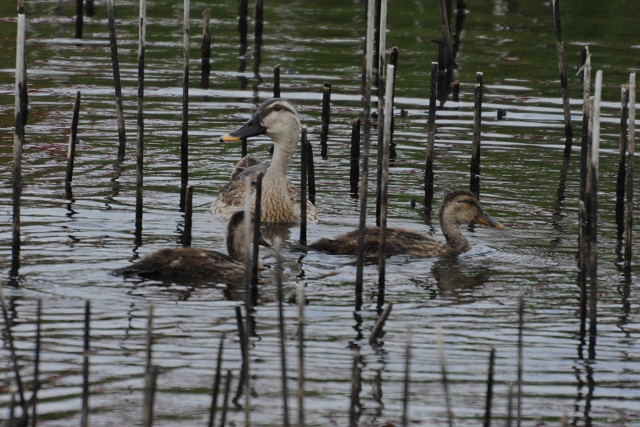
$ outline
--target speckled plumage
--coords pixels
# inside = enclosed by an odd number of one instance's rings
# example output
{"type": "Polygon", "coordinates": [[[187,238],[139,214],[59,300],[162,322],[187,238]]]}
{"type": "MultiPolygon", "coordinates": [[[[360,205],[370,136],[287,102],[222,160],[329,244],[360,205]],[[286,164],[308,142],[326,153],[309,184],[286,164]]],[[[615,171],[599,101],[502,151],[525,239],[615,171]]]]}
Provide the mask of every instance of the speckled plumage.
{"type": "MultiPolygon", "coordinates": [[[[300,130],[300,123],[295,106],[288,101],[280,98],[273,98],[260,105],[250,120],[237,130],[221,138],[225,140],[234,141],[242,137],[247,137],[265,133],[274,140],[274,152],[271,162],[255,164],[256,160],[249,156],[245,157],[236,165],[230,182],[221,189],[211,208],[212,213],[228,218],[236,211],[243,208],[247,196],[250,198],[254,197],[255,182],[259,173],[264,173],[261,203],[261,219],[265,222],[298,222],[300,218],[300,191],[287,179],[286,174],[290,161],[297,149],[300,130]],[[246,177],[251,179],[251,188],[247,188],[246,177]]],[[[307,220],[317,222],[317,213],[314,204],[307,200],[307,220]]]]}

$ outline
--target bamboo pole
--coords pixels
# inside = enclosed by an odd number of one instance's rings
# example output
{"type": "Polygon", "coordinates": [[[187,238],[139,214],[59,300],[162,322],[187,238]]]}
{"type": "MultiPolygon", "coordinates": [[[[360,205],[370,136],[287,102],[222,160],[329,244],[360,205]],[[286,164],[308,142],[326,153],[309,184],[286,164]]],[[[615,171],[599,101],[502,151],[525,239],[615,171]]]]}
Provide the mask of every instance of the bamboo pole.
{"type": "Polygon", "coordinates": [[[360,209],[359,217],[358,250],[355,289],[355,310],[360,311],[362,304],[363,276],[365,251],[364,251],[368,186],[368,172],[371,131],[370,112],[370,103],[373,57],[373,37],[375,6],[375,0],[368,0],[367,19],[367,30],[365,56],[365,72],[362,119],[364,127],[364,134],[363,136],[364,144],[362,156],[362,169],[360,187],[359,209],[360,209]]]}
{"type": "Polygon", "coordinates": [[[480,182],[481,142],[481,131],[483,92],[483,73],[477,71],[476,76],[476,84],[474,92],[474,113],[473,136],[472,151],[470,171],[470,191],[475,194],[477,198],[480,198],[480,182]]]}
{"type": "Polygon", "coordinates": [[[26,105],[24,98],[26,94],[25,40],[26,17],[24,11],[24,4],[21,0],[18,7],[16,45],[16,59],[14,103],[15,112],[14,110],[15,127],[14,125],[12,176],[12,251],[10,277],[17,277],[20,265],[21,237],[21,206],[22,184],[22,157],[24,141],[24,131],[26,112],[24,109],[26,105]]]}
{"type": "Polygon", "coordinates": [[[67,163],[65,179],[65,185],[68,193],[72,183],[75,160],[75,155],[78,138],[78,127],[80,106],[81,92],[77,91],[74,104],[70,129],[70,134],[67,153],[67,163]]]}
{"type": "Polygon", "coordinates": [[[297,391],[298,397],[298,427],[305,427],[305,404],[304,400],[305,388],[305,365],[304,360],[305,318],[305,298],[304,285],[300,283],[297,288],[297,292],[296,296],[298,305],[298,387],[297,391]]]}
{"type": "Polygon", "coordinates": [[[84,334],[83,357],[83,373],[82,375],[83,379],[82,394],[81,427],[87,427],[89,424],[89,385],[90,387],[89,378],[89,371],[90,339],[90,324],[91,306],[90,301],[85,301],[84,326],[84,334]]]}
{"type": "Polygon", "coordinates": [[[210,10],[208,9],[203,12],[203,37],[201,45],[201,83],[200,81],[201,88],[208,89],[209,87],[209,82],[211,67],[211,43],[210,20],[210,10]]]}
{"type": "Polygon", "coordinates": [[[597,310],[598,288],[597,266],[598,258],[598,241],[597,237],[598,227],[598,198],[597,194],[598,188],[600,136],[600,120],[602,77],[602,71],[598,70],[595,77],[594,96],[592,136],[591,164],[589,181],[590,185],[589,203],[590,215],[589,243],[590,247],[588,264],[589,268],[590,299],[589,304],[589,357],[594,360],[597,332],[597,310]]]}
{"type": "MultiPolygon", "coordinates": [[[[212,389],[212,397],[208,423],[208,427],[214,427],[215,420],[217,409],[217,404],[219,392],[223,357],[225,334],[222,334],[220,338],[217,355],[216,366],[213,384],[212,389]]],[[[228,399],[228,395],[226,392],[225,394],[228,399]]],[[[226,400],[225,403],[226,406],[226,400]]]]}
{"type": "Polygon", "coordinates": [[[118,127],[118,141],[117,162],[119,163],[123,161],[125,157],[126,143],[126,135],[123,102],[121,85],[120,72],[119,57],[117,45],[117,39],[115,23],[115,13],[113,0],[107,0],[108,25],[109,29],[109,39],[111,55],[116,105],[116,115],[118,127]]]}
{"type": "Polygon", "coordinates": [[[379,198],[380,202],[380,241],[378,257],[378,271],[379,272],[378,281],[377,310],[381,311],[385,301],[386,263],[387,208],[389,179],[389,165],[391,138],[391,123],[393,115],[393,84],[395,72],[395,67],[389,63],[386,70],[386,82],[384,108],[384,134],[382,142],[383,149],[382,152],[381,172],[380,181],[381,185],[379,198]]]}
{"type": "Polygon", "coordinates": [[[186,194],[189,178],[188,162],[189,154],[189,138],[188,134],[189,124],[189,69],[190,47],[189,39],[190,33],[190,0],[184,0],[183,9],[183,82],[182,105],[181,149],[181,179],[180,202],[180,210],[184,211],[185,208],[186,194]]]}
{"type": "Polygon", "coordinates": [[[300,236],[299,241],[301,245],[307,245],[307,189],[308,185],[307,178],[308,173],[307,168],[308,164],[307,155],[308,154],[306,145],[308,144],[307,137],[307,129],[304,125],[301,130],[301,166],[300,189],[300,236]]]}
{"type": "Polygon", "coordinates": [[[436,113],[437,90],[438,84],[438,62],[432,62],[431,67],[430,97],[429,100],[429,113],[427,125],[428,130],[427,135],[426,157],[425,162],[424,189],[425,219],[427,223],[431,224],[431,217],[433,200],[434,186],[434,153],[436,126],[435,127],[436,113]]]}
{"type": "Polygon", "coordinates": [[[636,93],[636,73],[630,73],[629,80],[629,107],[628,144],[627,142],[628,160],[626,174],[626,184],[627,198],[626,202],[627,208],[625,223],[625,253],[624,255],[625,265],[630,266],[632,261],[632,247],[633,241],[632,237],[633,213],[634,166],[635,146],[636,93]]]}
{"type": "Polygon", "coordinates": [[[556,37],[556,44],[560,76],[560,81],[562,94],[565,131],[565,143],[564,156],[567,157],[571,155],[573,132],[571,122],[570,100],[568,90],[568,86],[565,56],[565,50],[562,31],[560,8],[560,0],[552,0],[553,13],[556,37]]]}
{"type": "Polygon", "coordinates": [[[443,72],[452,68],[453,64],[453,56],[452,51],[453,51],[451,35],[448,14],[448,9],[445,0],[439,0],[440,24],[442,35],[442,47],[444,51],[444,63],[440,65],[442,65],[443,72]]]}
{"type": "Polygon", "coordinates": [[[378,9],[379,13],[379,19],[377,23],[377,53],[378,57],[375,62],[378,64],[377,73],[377,130],[378,138],[377,136],[376,181],[376,225],[380,227],[381,192],[383,145],[382,139],[385,132],[385,120],[384,116],[385,108],[385,89],[386,45],[387,5],[387,0],[380,0],[378,9]]]}
{"type": "Polygon", "coordinates": [[[313,151],[313,147],[309,141],[307,141],[306,148],[307,169],[308,177],[308,198],[314,205],[316,198],[315,170],[313,151]]]}
{"type": "Polygon", "coordinates": [[[136,167],[136,196],[135,219],[135,245],[139,247],[142,243],[143,192],[144,192],[143,184],[144,150],[144,75],[146,40],[146,0],[140,0],[139,7],[139,32],[138,55],[138,79],[137,102],[137,144],[136,167]]]}

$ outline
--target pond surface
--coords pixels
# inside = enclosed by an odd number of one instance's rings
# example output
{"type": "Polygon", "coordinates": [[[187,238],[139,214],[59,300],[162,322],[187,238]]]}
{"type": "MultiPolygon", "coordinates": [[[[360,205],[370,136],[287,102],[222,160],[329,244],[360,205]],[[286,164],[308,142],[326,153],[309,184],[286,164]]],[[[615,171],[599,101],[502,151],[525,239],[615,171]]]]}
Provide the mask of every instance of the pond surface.
{"type": "MultiPolygon", "coordinates": [[[[382,347],[370,347],[368,337],[376,319],[377,267],[365,267],[365,291],[361,322],[354,320],[354,258],[309,252],[303,259],[295,248],[286,248],[285,292],[287,300],[301,284],[308,296],[306,338],[306,418],[308,425],[348,425],[352,359],[356,348],[363,357],[359,425],[376,427],[401,420],[405,348],[410,339],[412,348],[409,410],[411,425],[445,426],[447,419],[436,341],[436,328],[443,328],[455,425],[480,425],[483,416],[489,351],[496,348],[493,424],[505,423],[510,386],[516,381],[518,298],[525,297],[523,426],[560,425],[564,415],[575,426],[640,426],[640,327],[638,263],[626,275],[617,263],[614,209],[618,143],[620,86],[638,66],[640,35],[635,2],[568,0],[562,2],[576,147],[580,138],[581,84],[575,73],[582,44],[590,44],[594,70],[604,70],[601,148],[598,339],[595,359],[590,359],[579,328],[577,272],[578,148],[574,148],[564,202],[558,215],[553,213],[565,138],[550,2],[495,0],[469,3],[458,56],[459,102],[447,101],[437,113],[435,209],[447,191],[467,188],[472,132],[474,78],[477,71],[484,72],[485,88],[482,133],[482,201],[484,209],[507,226],[502,231],[480,227],[466,232],[473,249],[454,260],[394,256],[387,263],[387,302],[394,302],[382,347]],[[497,119],[498,109],[507,110],[506,118],[497,119]]],[[[159,367],[155,426],[206,424],[218,341],[227,332],[223,368],[239,373],[241,354],[236,334],[235,301],[226,298],[223,286],[196,287],[114,276],[111,271],[157,249],[179,245],[184,219],[179,209],[182,59],[182,1],[148,1],[145,109],[145,201],[142,246],[134,244],[136,106],[137,4],[133,1],[116,1],[128,145],[123,173],[112,180],[118,140],[105,4],[97,1],[95,16],[85,19],[84,40],[74,40],[74,7],[71,1],[35,0],[27,2],[27,56],[30,105],[24,160],[22,268],[18,282],[4,285],[25,382],[31,382],[37,299],[44,303],[39,423],[44,426],[67,426],[79,423],[84,300],[92,300],[91,424],[97,426],[141,424],[147,312],[152,301],[156,307],[154,361],[159,367]],[[64,179],[71,110],[76,90],[83,93],[72,200],[65,196],[64,179]]],[[[352,230],[358,224],[358,204],[349,193],[349,145],[352,121],[361,111],[360,83],[364,29],[364,1],[318,1],[266,1],[261,63],[256,64],[251,33],[245,61],[239,59],[238,2],[192,1],[190,113],[189,117],[190,183],[195,186],[193,245],[223,250],[225,222],[209,213],[210,204],[241,154],[238,145],[218,142],[218,137],[244,123],[259,102],[272,96],[272,66],[282,65],[282,95],[296,102],[314,148],[320,222],[309,225],[309,241],[352,230]],[[212,13],[213,59],[210,89],[199,89],[201,13],[208,7],[212,13]],[[318,158],[323,83],[333,87],[328,160],[318,158]]],[[[390,3],[387,46],[399,47],[394,140],[398,156],[391,169],[389,224],[414,229],[441,239],[440,227],[424,225],[422,203],[430,63],[436,59],[439,28],[437,1],[394,0],[390,3]]],[[[269,270],[263,274],[252,355],[253,424],[282,425],[276,293],[269,270]]],[[[0,125],[3,130],[0,179],[0,268],[8,275],[11,247],[11,185],[15,8],[13,1],[0,4],[0,125]]],[[[291,386],[295,384],[297,306],[285,306],[291,386]]],[[[0,389],[9,390],[13,377],[6,341],[2,353],[0,389]]],[[[269,140],[266,136],[249,139],[249,151],[268,159],[269,140]]],[[[243,413],[234,406],[228,423],[243,424],[243,413]]],[[[1,397],[2,419],[8,415],[10,395],[1,397]]],[[[275,264],[269,249],[261,251],[264,264],[275,264]]],[[[289,174],[298,183],[298,154],[289,174]]],[[[299,230],[293,227],[288,241],[295,243],[299,230]]]]}

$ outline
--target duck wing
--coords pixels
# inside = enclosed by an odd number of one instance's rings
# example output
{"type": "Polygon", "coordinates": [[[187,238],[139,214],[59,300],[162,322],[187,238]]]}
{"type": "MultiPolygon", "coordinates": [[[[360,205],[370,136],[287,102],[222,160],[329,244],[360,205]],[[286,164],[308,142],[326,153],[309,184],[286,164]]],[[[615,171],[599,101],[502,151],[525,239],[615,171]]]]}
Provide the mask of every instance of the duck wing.
{"type": "Polygon", "coordinates": [[[245,156],[236,166],[232,174],[230,182],[225,185],[219,192],[210,209],[213,214],[218,215],[226,219],[228,219],[237,211],[242,209],[247,192],[253,193],[258,174],[266,172],[269,162],[265,162],[250,164],[258,161],[254,158],[246,159],[251,156],[245,156]],[[251,180],[251,188],[246,189],[246,179],[249,176],[251,180]]]}

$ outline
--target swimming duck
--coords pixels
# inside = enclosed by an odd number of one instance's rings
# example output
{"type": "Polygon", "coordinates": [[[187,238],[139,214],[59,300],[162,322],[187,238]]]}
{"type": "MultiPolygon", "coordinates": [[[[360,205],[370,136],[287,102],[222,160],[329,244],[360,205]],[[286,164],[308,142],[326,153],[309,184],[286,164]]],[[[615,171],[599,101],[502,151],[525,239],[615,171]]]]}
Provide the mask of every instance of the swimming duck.
{"type": "MultiPolygon", "coordinates": [[[[441,228],[447,243],[437,241],[411,230],[400,228],[387,228],[386,251],[387,256],[398,254],[407,254],[422,257],[433,257],[443,255],[453,255],[470,250],[470,244],[460,231],[461,225],[475,222],[502,230],[504,226],[496,221],[482,210],[477,199],[474,194],[468,191],[449,192],[445,197],[439,212],[441,228]]],[[[357,254],[358,248],[358,229],[332,239],[323,238],[310,245],[311,248],[334,254],[357,254]]],[[[379,227],[367,227],[365,231],[365,250],[368,255],[375,255],[379,249],[379,227]]]]}
{"type": "Polygon", "coordinates": [[[161,249],[144,257],[133,264],[114,271],[117,274],[121,274],[126,276],[135,274],[144,277],[166,281],[183,282],[240,284],[245,283],[245,277],[248,254],[248,246],[253,239],[253,227],[246,224],[244,211],[237,211],[232,216],[227,226],[226,241],[228,255],[210,249],[190,247],[161,249]]]}
{"type": "MultiPolygon", "coordinates": [[[[259,173],[264,173],[261,203],[261,218],[263,222],[279,223],[284,222],[298,222],[300,215],[300,191],[287,179],[286,174],[291,158],[297,150],[301,126],[296,108],[290,101],[280,98],[272,98],[262,103],[251,118],[241,128],[221,137],[221,141],[239,141],[244,138],[265,133],[273,139],[275,149],[270,163],[259,163],[251,156],[244,157],[235,167],[230,181],[219,193],[211,208],[212,213],[228,218],[236,211],[242,209],[246,193],[253,192],[254,183],[259,173]],[[251,177],[251,189],[246,187],[246,177],[251,177]]],[[[307,200],[307,218],[311,221],[317,221],[316,207],[307,200]]]]}

